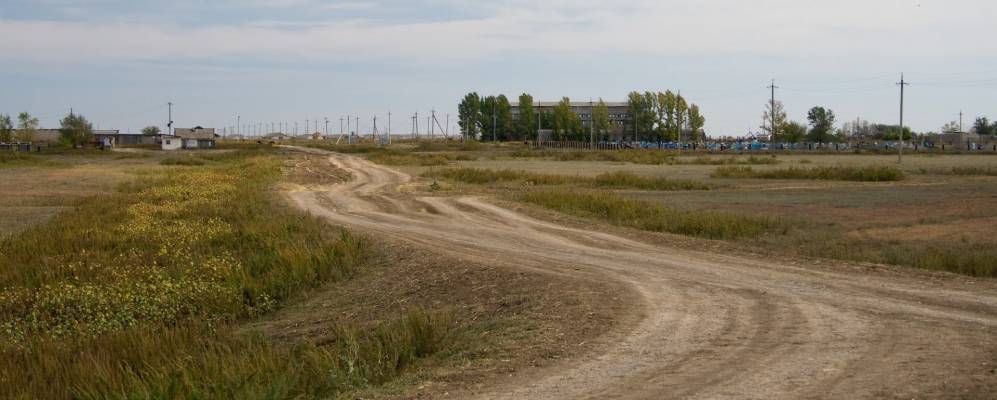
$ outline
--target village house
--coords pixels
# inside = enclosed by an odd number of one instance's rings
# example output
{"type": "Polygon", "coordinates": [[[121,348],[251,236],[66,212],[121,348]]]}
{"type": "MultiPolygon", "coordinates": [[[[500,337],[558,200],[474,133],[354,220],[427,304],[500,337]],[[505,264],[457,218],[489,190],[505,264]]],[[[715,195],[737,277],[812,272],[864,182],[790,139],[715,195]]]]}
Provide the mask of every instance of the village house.
{"type": "Polygon", "coordinates": [[[205,128],[198,126],[194,128],[176,128],[173,135],[167,135],[162,137],[161,144],[161,149],[166,150],[193,149],[208,149],[215,148],[218,135],[215,132],[215,128],[205,128]]]}

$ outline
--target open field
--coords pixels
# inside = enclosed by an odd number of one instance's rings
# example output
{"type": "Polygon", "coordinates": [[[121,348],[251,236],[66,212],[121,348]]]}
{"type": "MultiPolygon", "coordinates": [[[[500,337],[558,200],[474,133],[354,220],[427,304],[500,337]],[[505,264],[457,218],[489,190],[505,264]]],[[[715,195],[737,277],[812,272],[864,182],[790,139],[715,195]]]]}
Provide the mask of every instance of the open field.
{"type": "Polygon", "coordinates": [[[541,366],[591,350],[605,332],[627,326],[632,317],[621,309],[634,301],[615,284],[500,269],[359,237],[283,206],[274,184],[310,187],[339,184],[352,178],[350,173],[300,155],[247,145],[238,151],[180,153],[76,154],[41,156],[59,163],[59,169],[26,165],[7,170],[31,191],[4,191],[6,198],[32,208],[44,206],[41,194],[58,197],[58,209],[28,218],[17,208],[0,208],[0,216],[22,222],[0,242],[3,293],[0,297],[0,394],[6,398],[204,397],[233,398],[293,398],[435,396],[454,390],[469,390],[499,375],[541,366]],[[573,324],[587,320],[584,330],[573,324]]]}
{"type": "MultiPolygon", "coordinates": [[[[642,300],[634,310],[640,323],[625,332],[612,332],[593,353],[537,371],[513,374],[509,381],[468,393],[458,392],[458,397],[489,399],[611,397],[636,398],[989,398],[997,389],[994,371],[997,354],[997,282],[990,279],[796,256],[773,249],[751,250],[757,238],[717,241],[611,225],[597,212],[576,216],[555,212],[517,201],[516,195],[542,192],[505,185],[450,183],[432,189],[430,181],[352,156],[309,150],[315,156],[326,156],[336,169],[349,171],[355,179],[346,185],[317,185],[288,193],[294,205],[328,221],[469,261],[506,268],[622,283],[642,300]]],[[[824,191],[824,199],[841,189],[889,191],[923,186],[927,175],[900,182],[768,181],[759,183],[725,179],[730,187],[715,190],[674,192],[588,189],[695,211],[699,200],[716,197],[721,209],[739,205],[747,192],[794,190],[824,191]],[[691,199],[685,204],[669,201],[673,195],[691,199]]],[[[549,174],[568,162],[532,160],[543,164],[531,172],[549,174]]],[[[452,164],[477,167],[500,160],[480,159],[452,164]]],[[[541,191],[578,191],[577,187],[553,185],[541,191]]],[[[766,216],[734,207],[737,215],[766,216]]],[[[501,163],[510,169],[529,170],[522,164],[501,163]]],[[[867,201],[883,197],[881,193],[863,193],[867,201]]],[[[783,222],[794,228],[799,222],[787,216],[783,222]]],[[[593,168],[629,166],[592,163],[593,168]]],[[[406,170],[424,172],[427,168],[407,165],[406,170]]],[[[859,199],[843,196],[840,200],[849,205],[859,199]]],[[[639,222],[640,215],[622,218],[639,222]]],[[[773,236],[797,234],[776,231],[773,236]]],[[[701,167],[680,164],[667,167],[701,167]]],[[[555,204],[569,204],[555,197],[555,204]]],[[[584,175],[606,172],[605,168],[584,175]]]]}
{"type": "MultiPolygon", "coordinates": [[[[602,174],[621,173],[637,175],[646,179],[668,179],[713,187],[709,192],[681,190],[666,192],[621,186],[615,189],[616,194],[691,212],[722,212],[773,219],[785,226],[779,233],[750,238],[744,236],[734,244],[755,251],[900,265],[957,272],[975,276],[997,276],[997,227],[993,219],[997,212],[997,179],[988,172],[997,169],[997,156],[975,155],[909,155],[902,166],[897,165],[895,156],[869,155],[776,155],[777,163],[740,166],[692,163],[701,156],[672,156],[679,160],[670,164],[651,165],[608,161],[558,161],[556,157],[509,157],[517,151],[487,151],[476,150],[474,161],[453,161],[448,166],[491,171],[519,170],[521,174],[543,174],[549,181],[591,179],[602,174]],[[849,177],[827,180],[822,176],[785,178],[787,168],[799,171],[826,171],[859,175],[858,180],[887,180],[883,182],[851,182],[849,177]],[[720,177],[717,170],[748,169],[755,173],[773,172],[766,180],[732,174],[720,177]],[[894,170],[903,172],[901,181],[891,181],[896,176],[894,170]]],[[[496,195],[515,201],[518,193],[530,190],[529,185],[494,182],[469,183],[461,179],[441,180],[444,191],[451,193],[496,195]]],[[[433,168],[412,165],[397,167],[412,174],[434,176],[433,168]]]]}

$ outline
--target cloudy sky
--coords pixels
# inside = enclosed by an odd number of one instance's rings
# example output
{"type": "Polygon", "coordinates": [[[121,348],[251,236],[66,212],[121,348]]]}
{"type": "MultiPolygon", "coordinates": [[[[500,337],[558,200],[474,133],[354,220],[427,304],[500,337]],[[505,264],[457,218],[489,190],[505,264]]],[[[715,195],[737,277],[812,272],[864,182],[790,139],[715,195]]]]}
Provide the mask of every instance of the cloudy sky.
{"type": "Polygon", "coordinates": [[[52,127],[72,107],[102,127],[135,131],[146,125],[165,125],[168,102],[173,102],[176,126],[234,127],[238,115],[244,123],[297,122],[303,131],[305,120],[330,118],[330,130],[338,132],[340,116],[359,115],[365,127],[376,113],[381,125],[391,110],[394,132],[409,132],[413,113],[455,114],[457,101],[468,91],[515,96],[525,91],[542,100],[601,98],[622,101],[630,90],[678,90],[704,110],[710,135],[740,135],[757,128],[773,77],[791,118],[803,121],[808,108],[819,104],[833,109],[841,121],[858,118],[895,123],[898,117],[898,79],[902,71],[912,83],[907,96],[907,119],[916,131],[936,130],[965,112],[967,126],[975,116],[997,117],[997,2],[990,0],[710,0],[688,1],[654,0],[494,0],[487,2],[436,0],[325,1],[321,0],[1,0],[0,15],[0,113],[31,112],[41,117],[43,126],[52,127]]]}

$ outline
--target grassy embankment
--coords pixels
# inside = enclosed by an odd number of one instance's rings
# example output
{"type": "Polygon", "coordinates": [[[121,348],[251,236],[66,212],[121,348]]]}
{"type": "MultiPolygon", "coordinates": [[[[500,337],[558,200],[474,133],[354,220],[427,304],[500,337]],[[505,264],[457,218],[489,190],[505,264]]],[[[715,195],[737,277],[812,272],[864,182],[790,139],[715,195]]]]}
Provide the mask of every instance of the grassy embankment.
{"type": "Polygon", "coordinates": [[[647,177],[624,171],[609,172],[590,177],[586,176],[579,176],[548,174],[511,170],[496,170],[473,168],[448,168],[430,170],[422,174],[423,178],[446,179],[477,185],[506,182],[512,182],[521,183],[528,186],[541,185],[574,185],[594,188],[621,189],[656,190],[664,191],[673,190],[710,190],[711,186],[698,182],[686,180],[675,180],[662,177],[647,177]]]}
{"type": "Polygon", "coordinates": [[[849,166],[829,166],[806,168],[794,167],[772,170],[755,170],[750,167],[738,166],[724,166],[717,168],[711,177],[718,178],[749,179],[776,179],[799,180],[835,180],[869,182],[892,181],[904,180],[905,176],[901,170],[895,167],[887,166],[870,165],[857,167],[849,166]]]}
{"type": "Polygon", "coordinates": [[[321,345],[301,344],[289,349],[273,345],[262,335],[236,333],[237,323],[267,313],[306,289],[328,282],[352,278],[361,271],[370,253],[363,240],[278,204],[270,189],[280,174],[280,161],[260,155],[238,153],[207,159],[204,166],[174,168],[166,172],[146,172],[141,180],[123,186],[118,192],[83,201],[73,210],[0,243],[0,398],[324,398],[392,379],[416,360],[442,349],[455,335],[445,313],[417,311],[368,329],[337,327],[336,341],[321,345]]]}

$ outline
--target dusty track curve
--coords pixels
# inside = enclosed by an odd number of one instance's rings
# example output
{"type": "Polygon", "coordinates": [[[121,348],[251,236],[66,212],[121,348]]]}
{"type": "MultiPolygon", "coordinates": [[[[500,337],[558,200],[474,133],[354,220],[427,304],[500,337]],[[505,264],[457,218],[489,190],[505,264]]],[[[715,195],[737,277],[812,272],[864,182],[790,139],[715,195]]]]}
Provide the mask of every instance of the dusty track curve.
{"type": "Polygon", "coordinates": [[[640,322],[600,352],[477,395],[489,399],[613,399],[722,398],[739,399],[858,398],[997,398],[997,283],[960,278],[932,279],[924,274],[863,274],[851,269],[834,270],[655,246],[610,234],[581,230],[540,221],[472,197],[416,197],[398,190],[412,180],[408,175],[351,156],[301,149],[328,158],[330,162],[354,175],[350,183],[289,191],[288,196],[295,205],[338,224],[407,241],[480,262],[626,283],[644,299],[640,322]]]}

